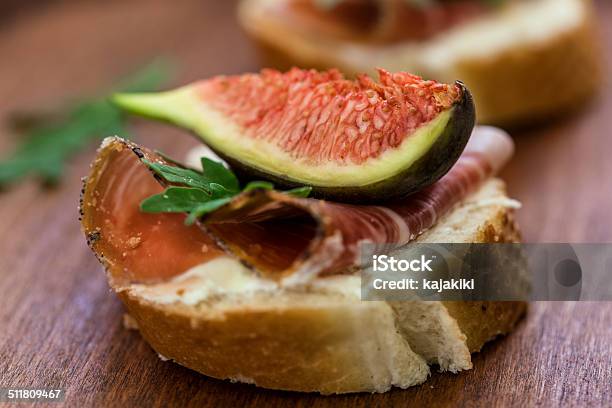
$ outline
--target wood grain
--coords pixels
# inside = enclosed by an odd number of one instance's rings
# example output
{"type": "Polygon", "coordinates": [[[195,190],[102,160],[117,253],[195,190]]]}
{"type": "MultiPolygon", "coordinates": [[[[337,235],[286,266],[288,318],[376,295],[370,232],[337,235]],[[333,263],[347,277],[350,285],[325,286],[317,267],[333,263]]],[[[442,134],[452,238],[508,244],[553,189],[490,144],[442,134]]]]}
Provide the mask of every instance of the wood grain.
{"type": "MultiPolygon", "coordinates": [[[[32,182],[23,183],[0,196],[0,386],[67,387],[66,405],[215,406],[482,406],[612,406],[612,303],[565,302],[536,303],[514,334],[486,346],[484,350],[474,356],[474,370],[456,375],[435,373],[425,385],[378,395],[353,395],[333,397],[272,391],[207,378],[170,362],[161,362],[136,332],[122,328],[123,308],[106,284],[101,268],[86,246],[77,221],[77,204],[82,177],[93,154],[93,147],[70,164],[65,182],[57,190],[42,191],[32,182]]],[[[241,72],[258,68],[253,50],[233,21],[233,2],[191,0],[178,3],[152,0],[123,2],[58,2],[23,13],[0,28],[0,151],[4,154],[16,144],[5,121],[10,112],[56,107],[67,99],[104,88],[116,78],[162,53],[177,58],[183,68],[180,83],[215,74],[241,72]]],[[[612,242],[612,159],[611,119],[612,115],[612,87],[606,83],[599,99],[580,113],[537,129],[515,132],[518,150],[515,159],[502,175],[509,183],[512,195],[524,202],[519,217],[527,241],[612,242]]],[[[180,131],[160,125],[138,122],[135,131],[146,144],[175,155],[183,154],[194,142],[180,131]]],[[[612,25],[602,23],[606,57],[612,56],[612,25]]],[[[612,3],[600,1],[599,14],[604,22],[612,22],[612,3]]]]}

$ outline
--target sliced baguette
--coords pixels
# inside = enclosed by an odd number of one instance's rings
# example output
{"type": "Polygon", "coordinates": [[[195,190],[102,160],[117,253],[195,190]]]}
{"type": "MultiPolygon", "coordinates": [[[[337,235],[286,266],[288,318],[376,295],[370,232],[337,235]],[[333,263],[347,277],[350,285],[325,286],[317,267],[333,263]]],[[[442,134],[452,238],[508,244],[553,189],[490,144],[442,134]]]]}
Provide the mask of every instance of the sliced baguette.
{"type": "Polygon", "coordinates": [[[336,67],[349,74],[365,72],[373,73],[374,68],[380,67],[393,71],[419,72],[425,77],[448,83],[458,79],[466,83],[476,102],[479,123],[508,124],[520,124],[542,119],[579,106],[594,93],[602,81],[601,60],[591,0],[539,0],[518,2],[482,18],[453,28],[424,42],[387,45],[375,45],[341,39],[332,39],[288,23],[269,11],[274,3],[292,0],[242,0],[239,9],[239,19],[243,27],[259,46],[265,65],[286,68],[293,65],[323,69],[336,67]]]}
{"type": "MultiPolygon", "coordinates": [[[[383,392],[394,386],[404,388],[424,382],[430,373],[427,363],[439,363],[441,368],[455,371],[471,368],[470,352],[478,351],[487,340],[511,330],[525,310],[525,304],[518,302],[434,302],[414,304],[407,302],[392,305],[384,302],[364,302],[359,299],[359,276],[338,276],[318,280],[308,288],[296,289],[265,288],[246,291],[226,291],[194,298],[197,288],[210,282],[193,278],[171,283],[114,287],[146,341],[163,357],[212,377],[250,383],[267,388],[325,393],[383,392]]],[[[512,219],[512,202],[506,198],[503,182],[495,179],[487,183],[434,228],[422,236],[421,241],[438,242],[483,242],[514,241],[518,240],[518,231],[512,219]]],[[[237,276],[231,260],[222,275],[237,276]]]]}
{"type": "MultiPolygon", "coordinates": [[[[416,353],[422,356],[430,363],[438,364],[441,370],[455,372],[472,368],[471,353],[479,351],[485,343],[497,335],[509,332],[527,308],[523,302],[452,302],[393,302],[402,333],[416,353]]],[[[510,208],[515,204],[506,197],[504,184],[499,180],[493,180],[482,187],[480,191],[453,212],[434,228],[421,236],[417,242],[439,242],[450,243],[473,242],[520,242],[520,235],[510,208]]]]}

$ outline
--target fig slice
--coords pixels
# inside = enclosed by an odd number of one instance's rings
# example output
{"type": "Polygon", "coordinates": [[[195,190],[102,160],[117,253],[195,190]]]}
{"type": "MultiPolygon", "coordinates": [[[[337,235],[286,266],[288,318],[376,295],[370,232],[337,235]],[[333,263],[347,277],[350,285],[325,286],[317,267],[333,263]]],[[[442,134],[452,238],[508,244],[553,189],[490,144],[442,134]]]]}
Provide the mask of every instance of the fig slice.
{"type": "Polygon", "coordinates": [[[270,70],[238,76],[219,76],[167,92],[143,94],[117,94],[114,99],[119,106],[138,114],[171,122],[191,130],[228,163],[242,179],[268,179],[281,188],[291,188],[303,185],[313,186],[313,197],[350,202],[380,202],[413,193],[436,181],[450,169],[462,152],[470,136],[475,120],[473,99],[461,81],[449,86],[406,73],[390,73],[380,69],[378,82],[365,75],[358,76],[356,80],[345,79],[337,70],[322,72],[294,68],[286,73],[270,70]]]}

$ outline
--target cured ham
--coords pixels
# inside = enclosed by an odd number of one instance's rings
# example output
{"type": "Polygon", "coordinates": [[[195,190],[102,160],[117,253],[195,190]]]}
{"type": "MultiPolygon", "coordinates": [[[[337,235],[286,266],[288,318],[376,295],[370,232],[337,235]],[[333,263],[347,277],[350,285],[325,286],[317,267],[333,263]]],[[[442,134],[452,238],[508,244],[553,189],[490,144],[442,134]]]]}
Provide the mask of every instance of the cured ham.
{"type": "Polygon", "coordinates": [[[103,144],[93,165],[92,172],[84,184],[81,206],[82,225],[92,249],[107,268],[115,283],[145,282],[149,283],[163,281],[229,252],[266,277],[285,282],[307,281],[317,276],[346,273],[359,266],[359,245],[365,242],[402,245],[411,241],[431,227],[489,177],[502,167],[512,154],[513,146],[511,139],[499,130],[480,127],[475,131],[463,154],[449,173],[433,185],[403,200],[378,206],[364,206],[335,203],[313,199],[300,199],[275,191],[254,190],[238,196],[228,204],[205,218],[200,226],[185,226],[183,214],[149,214],[140,212],[139,204],[144,198],[163,191],[162,185],[141,161],[142,157],[164,163],[163,157],[118,138],[109,138],[103,144]]]}
{"type": "Polygon", "coordinates": [[[205,228],[220,241],[222,246],[265,276],[289,282],[307,281],[316,276],[345,273],[359,266],[359,246],[363,243],[405,245],[433,226],[439,218],[445,215],[503,166],[513,153],[513,142],[504,132],[492,128],[477,128],[464,152],[451,171],[436,183],[425,189],[402,200],[378,206],[364,206],[335,203],[320,200],[295,198],[279,192],[257,190],[242,194],[226,206],[211,214],[203,220],[205,228]]]}
{"type": "Polygon", "coordinates": [[[272,12],[295,25],[310,31],[324,34],[331,38],[380,43],[391,43],[405,41],[420,41],[428,39],[449,29],[482,16],[492,9],[492,5],[480,0],[440,1],[416,5],[404,0],[285,0],[270,6],[272,12]]]}
{"type": "Polygon", "coordinates": [[[118,138],[107,138],[99,150],[90,175],[84,182],[80,207],[82,227],[86,235],[88,244],[107,270],[114,283],[118,285],[134,282],[150,283],[163,281],[184,272],[194,266],[213,259],[222,253],[210,236],[204,233],[196,226],[185,227],[185,215],[168,213],[152,214],[142,213],[139,208],[140,201],[152,195],[162,192],[163,188],[139,158],[146,157],[152,160],[163,161],[161,157],[146,149],[118,138]]]}

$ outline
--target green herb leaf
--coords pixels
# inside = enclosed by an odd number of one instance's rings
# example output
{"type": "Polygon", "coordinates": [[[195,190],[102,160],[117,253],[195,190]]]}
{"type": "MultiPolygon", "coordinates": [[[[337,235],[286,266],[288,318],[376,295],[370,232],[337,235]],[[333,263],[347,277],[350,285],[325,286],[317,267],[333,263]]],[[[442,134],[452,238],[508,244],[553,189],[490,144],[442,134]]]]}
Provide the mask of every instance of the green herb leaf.
{"type": "Polygon", "coordinates": [[[189,214],[185,222],[186,225],[192,225],[196,220],[200,218],[204,215],[208,213],[212,212],[226,204],[231,201],[231,197],[226,197],[209,201],[201,204],[196,207],[189,214]]]}
{"type": "MultiPolygon", "coordinates": [[[[233,197],[241,193],[238,180],[234,173],[226,168],[223,164],[207,158],[201,158],[203,172],[178,166],[174,166],[152,162],[145,159],[141,160],[160,177],[173,185],[169,187],[162,193],[154,195],[141,202],[140,208],[142,212],[155,213],[165,212],[174,213],[189,213],[185,221],[186,225],[190,225],[204,215],[214,211],[231,201],[233,197]]],[[[257,189],[273,190],[275,185],[266,181],[251,181],[241,190],[245,192],[257,189]]],[[[307,197],[311,191],[312,187],[304,186],[284,192],[297,197],[307,197]]]]}
{"type": "Polygon", "coordinates": [[[211,181],[215,181],[231,191],[240,191],[239,183],[237,177],[221,163],[204,157],[201,160],[203,171],[203,176],[211,181]]]}
{"type": "Polygon", "coordinates": [[[304,187],[300,187],[285,191],[285,193],[296,197],[305,198],[309,196],[312,190],[312,187],[308,186],[302,186],[304,187]]]}
{"type": "MultiPolygon", "coordinates": [[[[75,105],[66,113],[52,116],[62,118],[51,123],[41,123],[35,120],[32,126],[26,127],[24,136],[25,140],[10,157],[0,160],[0,188],[17,182],[28,175],[38,175],[45,184],[57,184],[61,179],[66,162],[85,147],[93,140],[99,140],[107,136],[117,134],[127,137],[125,122],[125,117],[121,111],[108,101],[108,97],[98,99],[84,100],[75,105]]],[[[154,63],[122,82],[120,89],[127,91],[135,91],[156,90],[169,76],[167,64],[159,63],[154,63]]]]}
{"type": "Polygon", "coordinates": [[[145,212],[154,213],[176,213],[189,212],[203,203],[209,201],[213,195],[197,188],[175,187],[169,187],[162,193],[151,196],[141,202],[140,209],[145,212]]]}
{"type": "Polygon", "coordinates": [[[205,190],[210,192],[210,181],[203,178],[201,173],[194,170],[159,163],[151,162],[143,158],[143,161],[148,167],[165,180],[170,183],[182,184],[188,186],[205,190]]]}
{"type": "Polygon", "coordinates": [[[213,183],[208,184],[212,192],[212,196],[213,198],[217,198],[231,196],[235,195],[240,192],[239,191],[231,190],[227,189],[225,186],[213,182],[213,183]]]}
{"type": "Polygon", "coordinates": [[[273,190],[274,189],[274,185],[272,183],[264,181],[252,181],[247,184],[244,189],[245,192],[257,189],[273,190]]]}

